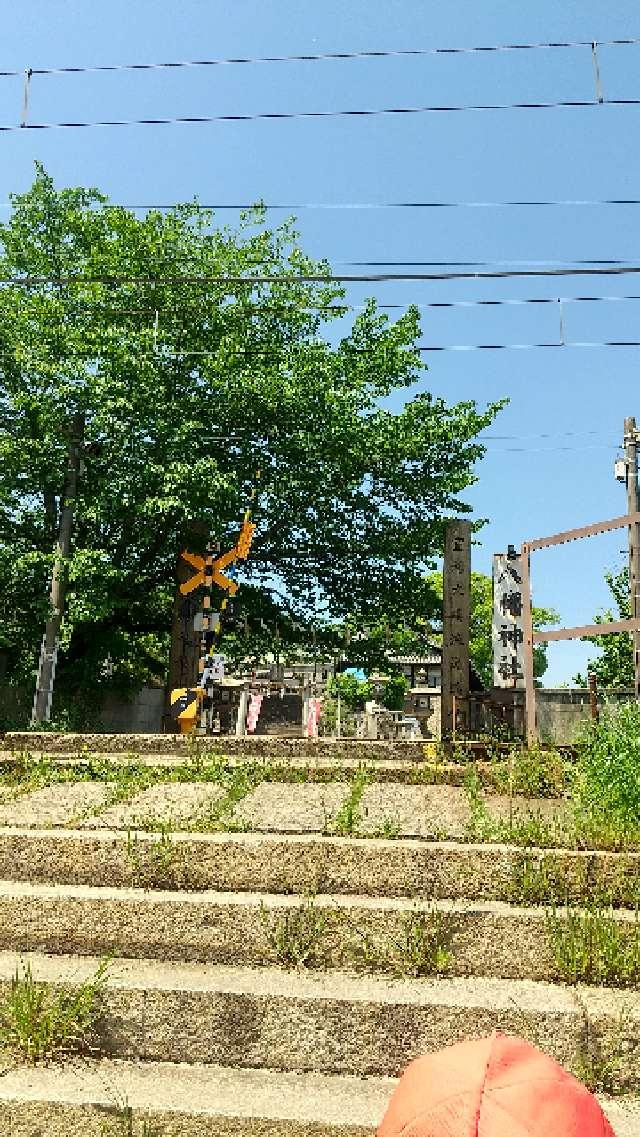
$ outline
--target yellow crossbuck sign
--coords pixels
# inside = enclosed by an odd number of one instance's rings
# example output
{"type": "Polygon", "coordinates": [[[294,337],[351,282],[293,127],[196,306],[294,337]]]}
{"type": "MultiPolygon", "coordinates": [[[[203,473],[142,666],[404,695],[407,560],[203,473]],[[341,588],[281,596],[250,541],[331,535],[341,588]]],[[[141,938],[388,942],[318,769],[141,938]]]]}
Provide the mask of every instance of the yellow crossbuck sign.
{"type": "Polygon", "coordinates": [[[235,547],[218,557],[204,557],[183,551],[180,556],[196,570],[189,580],[179,586],[181,594],[186,595],[200,586],[213,582],[233,597],[238,590],[238,584],[232,578],[225,575],[223,570],[238,560],[243,560],[247,558],[256,526],[245,519],[235,547]]]}

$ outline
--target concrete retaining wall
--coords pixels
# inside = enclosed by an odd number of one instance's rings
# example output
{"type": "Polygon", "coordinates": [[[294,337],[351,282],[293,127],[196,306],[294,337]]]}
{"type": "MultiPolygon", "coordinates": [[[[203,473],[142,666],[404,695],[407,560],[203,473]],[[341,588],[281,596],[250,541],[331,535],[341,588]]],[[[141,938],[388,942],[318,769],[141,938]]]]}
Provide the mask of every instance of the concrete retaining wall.
{"type": "MultiPolygon", "coordinates": [[[[539,689],[536,693],[536,714],[540,741],[558,744],[572,744],[589,723],[591,718],[589,694],[586,689],[539,689]]],[[[607,706],[633,701],[633,691],[614,691],[603,693],[597,698],[600,711],[607,706]]]]}
{"type": "Polygon", "coordinates": [[[128,702],[121,697],[110,695],[105,699],[100,716],[104,731],[110,733],[160,733],[162,729],[162,720],[165,704],[165,689],[144,687],[128,702]]]}
{"type": "MultiPolygon", "coordinates": [[[[129,700],[114,693],[106,696],[101,710],[96,709],[100,729],[110,733],[161,733],[165,699],[164,689],[144,687],[129,700]]],[[[33,690],[2,682],[0,686],[0,730],[16,730],[25,729],[30,719],[33,700],[33,690]]],[[[54,701],[53,716],[59,715],[59,710],[54,701]]]]}

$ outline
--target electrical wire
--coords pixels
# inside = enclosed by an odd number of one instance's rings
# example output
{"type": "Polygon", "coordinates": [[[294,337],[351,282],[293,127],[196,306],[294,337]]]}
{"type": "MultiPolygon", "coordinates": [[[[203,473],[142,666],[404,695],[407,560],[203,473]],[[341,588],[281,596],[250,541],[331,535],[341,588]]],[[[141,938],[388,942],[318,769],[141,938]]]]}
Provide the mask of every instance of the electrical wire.
{"type": "MultiPolygon", "coordinates": [[[[145,71],[255,64],[338,61],[368,59],[419,57],[444,55],[448,56],[558,49],[592,49],[602,47],[635,46],[640,44],[640,38],[623,38],[619,39],[578,41],[549,41],[529,43],[509,43],[484,46],[347,51],[341,52],[323,52],[267,56],[245,56],[221,58],[169,61],[154,63],[133,63],[102,65],[29,68],[30,74],[38,76],[133,71],[145,71]]],[[[25,71],[15,70],[0,70],[0,77],[20,77],[25,71]]]]}
{"type": "MultiPolygon", "coordinates": [[[[551,305],[557,307],[577,303],[587,303],[640,301],[640,294],[598,296],[590,295],[534,298],[444,301],[435,301],[424,303],[416,303],[410,300],[403,304],[376,303],[376,309],[405,312],[409,306],[427,312],[434,309],[444,309],[551,305]]],[[[115,316],[128,316],[139,315],[153,318],[156,313],[165,310],[159,303],[157,308],[103,308],[98,300],[94,304],[90,302],[74,301],[74,306],[79,304],[83,307],[97,309],[104,315],[115,316]]],[[[367,310],[367,306],[363,304],[306,304],[296,306],[297,311],[305,311],[323,313],[338,313],[342,315],[367,310]]],[[[273,304],[247,302],[244,307],[260,313],[279,312],[279,308],[273,304]]],[[[234,309],[221,309],[226,312],[234,309]]]]}
{"type": "Polygon", "coordinates": [[[615,451],[620,449],[619,445],[610,445],[605,444],[595,445],[589,445],[577,447],[572,446],[546,447],[518,447],[488,448],[489,454],[514,453],[544,453],[571,452],[575,453],[579,452],[597,450],[604,450],[615,451]]]}
{"type": "Polygon", "coordinates": [[[510,260],[488,261],[425,261],[413,260],[343,261],[335,260],[333,264],[349,267],[397,267],[401,266],[416,267],[526,267],[568,267],[570,263],[578,265],[633,265],[633,261],[618,259],[577,259],[571,262],[554,260],[522,261],[510,260]]]}
{"type": "Polygon", "coordinates": [[[562,108],[577,109],[607,106],[619,108],[640,106],[640,98],[604,98],[602,99],[562,100],[543,102],[530,101],[510,103],[439,105],[310,111],[302,112],[263,112],[140,118],[109,120],[62,121],[58,122],[9,124],[0,125],[0,132],[37,131],[57,129],[78,129],[102,127],[126,127],[131,126],[205,124],[239,122],[333,119],[466,112],[483,112],[513,110],[557,109],[562,108]]]}
{"type": "MultiPolygon", "coordinates": [[[[615,296],[585,296],[503,299],[442,301],[414,304],[409,300],[406,305],[394,304],[378,304],[379,308],[387,310],[405,310],[409,306],[415,307],[420,310],[485,307],[553,305],[557,306],[565,304],[634,301],[640,300],[640,294],[630,294],[615,296]]],[[[349,310],[365,310],[365,305],[348,305],[349,310]]],[[[344,310],[346,306],[335,305],[323,310],[344,310]]]]}
{"type": "MultiPolygon", "coordinates": [[[[551,348],[598,348],[621,347],[635,348],[640,347],[640,340],[609,341],[553,341],[533,343],[494,343],[450,345],[439,345],[423,344],[412,346],[407,345],[405,350],[423,353],[453,351],[458,352],[500,350],[529,350],[551,348]]],[[[170,350],[165,357],[210,357],[218,353],[215,351],[176,351],[170,350]]],[[[246,348],[239,354],[265,356],[273,355],[278,358],[286,358],[286,353],[271,350],[267,351],[251,348],[246,348]]],[[[302,344],[303,348],[316,347],[324,350],[325,344],[302,344]]],[[[366,355],[369,349],[352,348],[352,351],[366,355]]]]}
{"type": "MultiPolygon", "coordinates": [[[[556,340],[530,343],[515,343],[507,342],[472,344],[428,344],[406,345],[392,349],[412,353],[427,354],[431,353],[553,349],[560,350],[569,349],[640,348],[640,340],[575,341],[569,340],[561,341],[556,340]]],[[[242,358],[274,359],[278,362],[287,362],[297,358],[292,350],[252,347],[224,351],[224,344],[217,349],[199,350],[166,349],[160,344],[156,350],[137,351],[129,356],[131,360],[151,359],[160,363],[178,359],[213,359],[223,350],[222,363],[227,364],[231,359],[242,358]]],[[[74,362],[84,362],[105,356],[104,351],[82,355],[77,353],[67,358],[74,362]]],[[[0,353],[0,358],[15,364],[26,366],[28,360],[18,358],[15,353],[0,353]]],[[[298,345],[305,353],[316,348],[323,351],[332,345],[321,343],[303,343],[298,345]]],[[[369,354],[369,349],[351,347],[350,354],[369,354]]]]}
{"type": "Polygon", "coordinates": [[[29,288],[47,284],[66,285],[103,284],[113,286],[117,284],[138,284],[152,286],[163,284],[222,284],[251,287],[258,284],[330,283],[367,283],[405,281],[428,281],[545,278],[575,276],[640,275],[640,265],[622,264],[594,265],[590,267],[576,267],[513,269],[465,272],[415,273],[402,272],[398,273],[360,274],[313,273],[245,276],[195,275],[132,277],[115,274],[108,276],[44,276],[0,277],[0,285],[9,285],[29,288]]]}
{"type": "MultiPolygon", "coordinates": [[[[482,440],[493,439],[491,440],[510,441],[519,440],[529,438],[537,439],[544,438],[589,437],[603,437],[603,432],[591,430],[589,431],[572,431],[550,432],[535,433],[523,435],[497,435],[493,434],[485,435],[478,435],[482,440]]],[[[615,434],[612,430],[611,435],[615,434]]]]}
{"type": "Polygon", "coordinates": [[[493,343],[466,345],[420,345],[415,349],[421,352],[462,352],[494,350],[528,350],[552,348],[584,348],[588,349],[621,347],[632,348],[640,347],[640,341],[630,340],[612,341],[568,341],[562,342],[556,341],[533,343],[493,343]]]}
{"type": "MultiPolygon", "coordinates": [[[[332,203],[308,202],[285,204],[256,202],[243,204],[225,203],[206,204],[188,201],[181,204],[191,209],[207,211],[226,210],[248,211],[258,207],[265,210],[283,211],[312,210],[339,210],[416,209],[487,209],[545,207],[598,207],[611,206],[616,207],[640,205],[640,198],[606,198],[600,199],[520,200],[500,201],[436,201],[346,202],[332,203]]],[[[168,204],[143,204],[107,203],[100,208],[151,211],[171,211],[181,207],[180,203],[168,204]]],[[[13,202],[1,202],[0,209],[13,209],[13,202]]]]}

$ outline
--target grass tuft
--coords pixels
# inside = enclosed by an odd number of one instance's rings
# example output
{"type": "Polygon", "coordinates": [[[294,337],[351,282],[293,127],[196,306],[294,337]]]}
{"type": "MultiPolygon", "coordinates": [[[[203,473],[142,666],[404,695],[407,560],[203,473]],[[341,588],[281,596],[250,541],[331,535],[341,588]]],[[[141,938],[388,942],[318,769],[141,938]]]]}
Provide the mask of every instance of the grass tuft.
{"type": "Polygon", "coordinates": [[[559,912],[555,907],[547,913],[546,922],[547,932],[554,956],[558,977],[568,984],[580,983],[618,987],[636,986],[640,980],[640,923],[637,910],[633,922],[616,919],[613,910],[593,903],[589,908],[578,910],[568,908],[559,912]]]}
{"type": "Polygon", "coordinates": [[[131,1106],[125,1105],[117,1107],[114,1117],[101,1128],[101,1137],[161,1137],[161,1130],[147,1117],[135,1117],[131,1106]]]}
{"type": "Polygon", "coordinates": [[[97,1029],[109,960],[103,960],[92,978],[72,990],[57,991],[51,984],[34,980],[30,963],[22,961],[11,980],[10,991],[0,1007],[0,1046],[7,1052],[30,1064],[47,1059],[58,1058],[71,1054],[94,1052],[97,1047],[97,1029]]]}
{"type": "Polygon", "coordinates": [[[319,964],[319,947],[327,929],[329,921],[329,913],[320,910],[316,907],[313,897],[308,897],[300,906],[277,913],[270,912],[265,905],[261,904],[260,915],[270,948],[278,963],[286,967],[309,967],[319,964]]]}
{"type": "Polygon", "coordinates": [[[354,776],[350,788],[350,792],[335,816],[325,818],[324,832],[328,835],[353,836],[358,832],[361,820],[360,805],[365,790],[371,779],[371,775],[365,767],[361,767],[354,776]]]}
{"type": "Polygon", "coordinates": [[[451,962],[450,944],[454,929],[446,914],[436,909],[427,912],[415,911],[407,913],[403,919],[399,934],[388,933],[383,943],[374,939],[369,933],[354,926],[350,951],[351,961],[354,967],[369,971],[384,972],[401,979],[443,975],[451,962]]]}

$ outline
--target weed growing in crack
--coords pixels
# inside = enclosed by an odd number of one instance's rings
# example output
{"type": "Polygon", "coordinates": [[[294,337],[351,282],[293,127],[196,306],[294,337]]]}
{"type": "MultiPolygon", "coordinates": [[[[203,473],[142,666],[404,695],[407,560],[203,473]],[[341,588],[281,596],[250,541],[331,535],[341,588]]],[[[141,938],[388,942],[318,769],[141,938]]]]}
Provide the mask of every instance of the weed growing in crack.
{"type": "Polygon", "coordinates": [[[388,933],[382,941],[356,926],[352,928],[353,935],[349,950],[350,961],[355,968],[369,971],[384,972],[398,978],[413,978],[443,975],[451,964],[452,954],[450,949],[453,927],[445,913],[435,909],[426,912],[414,910],[404,915],[398,934],[388,933]]]}
{"type": "Polygon", "coordinates": [[[470,840],[488,843],[506,843],[532,848],[603,849],[614,851],[633,851],[640,848],[640,827],[630,829],[627,821],[614,815],[588,814],[576,799],[568,799],[564,812],[548,821],[539,813],[515,814],[516,797],[510,796],[510,814],[507,820],[496,818],[489,812],[477,771],[469,771],[465,779],[464,787],[470,814],[465,833],[470,840]]]}
{"type": "Polygon", "coordinates": [[[58,991],[50,983],[35,981],[29,962],[21,962],[12,978],[9,993],[0,1005],[0,1046],[7,1052],[31,1064],[46,1059],[58,1058],[71,1054],[94,1052],[97,1047],[97,1028],[109,959],[102,961],[93,977],[71,990],[58,991]]]}
{"type": "Polygon", "coordinates": [[[633,922],[616,919],[613,910],[593,904],[588,908],[580,910],[566,909],[560,912],[554,908],[546,914],[546,929],[552,949],[559,978],[570,984],[583,983],[617,987],[636,986],[640,980],[640,923],[637,910],[633,922]]]}
{"type": "Polygon", "coordinates": [[[400,833],[400,823],[397,817],[390,816],[383,819],[381,824],[373,835],[375,838],[384,839],[397,839],[400,833]]]}
{"type": "Polygon", "coordinates": [[[319,947],[327,930],[331,913],[317,908],[313,897],[308,897],[300,906],[285,909],[279,912],[272,912],[262,903],[260,909],[261,920],[271,952],[283,967],[301,967],[317,965],[319,961],[319,947]]]}
{"type": "Polygon", "coordinates": [[[508,885],[508,899],[514,903],[528,905],[560,904],[568,902],[571,898],[575,901],[586,900],[590,894],[589,867],[586,861],[570,862],[568,865],[551,854],[525,853],[514,863],[508,885]]]}
{"type": "Polygon", "coordinates": [[[361,820],[360,804],[365,790],[371,780],[371,776],[368,770],[362,766],[357,772],[352,780],[349,793],[339,810],[332,818],[325,814],[324,835],[353,836],[357,834],[361,820]]]}
{"type": "Polygon", "coordinates": [[[125,853],[131,882],[133,886],[148,889],[169,889],[194,887],[195,883],[184,850],[175,846],[169,826],[160,828],[158,840],[139,839],[137,833],[127,830],[125,853]]]}
{"type": "Polygon", "coordinates": [[[515,794],[539,798],[560,797],[570,788],[572,777],[572,767],[557,750],[543,748],[537,745],[529,747],[524,746],[512,747],[506,760],[496,763],[494,770],[494,783],[497,789],[511,796],[515,794]]]}
{"type": "Polygon", "coordinates": [[[161,1130],[147,1117],[135,1117],[131,1106],[125,1104],[116,1108],[112,1119],[101,1127],[101,1137],[161,1137],[161,1130]]]}
{"type": "Polygon", "coordinates": [[[481,842],[488,842],[496,840],[496,823],[487,810],[481,783],[476,770],[472,768],[466,772],[464,782],[464,789],[469,810],[469,818],[466,828],[466,834],[471,840],[481,842]]]}
{"type": "Polygon", "coordinates": [[[628,1028],[628,1011],[623,1009],[611,1034],[605,1041],[594,1031],[587,1015],[584,1016],[583,1033],[572,1066],[574,1075],[593,1093],[604,1094],[614,1096],[628,1089],[623,1070],[623,1055],[628,1028]]]}

